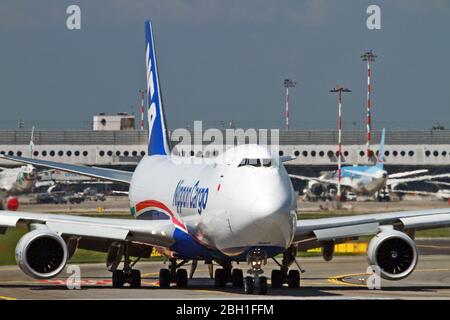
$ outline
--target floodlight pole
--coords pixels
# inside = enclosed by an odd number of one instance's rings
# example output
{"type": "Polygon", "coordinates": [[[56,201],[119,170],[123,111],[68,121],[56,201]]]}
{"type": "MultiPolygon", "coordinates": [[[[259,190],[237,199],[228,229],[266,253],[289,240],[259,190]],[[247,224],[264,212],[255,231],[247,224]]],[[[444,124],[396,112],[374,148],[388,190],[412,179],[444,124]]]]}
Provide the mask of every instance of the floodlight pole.
{"type": "Polygon", "coordinates": [[[331,90],[329,91],[334,93],[338,93],[338,182],[337,197],[337,201],[341,201],[341,184],[342,174],[341,170],[342,162],[342,92],[352,92],[348,89],[343,87],[337,86],[331,90]]]}
{"type": "Polygon", "coordinates": [[[291,79],[286,79],[284,80],[285,94],[285,128],[287,132],[289,129],[289,88],[291,88],[295,87],[296,82],[291,79]]]}
{"type": "Polygon", "coordinates": [[[362,60],[367,62],[367,105],[366,118],[367,134],[366,151],[368,160],[370,161],[372,155],[371,152],[370,148],[371,138],[371,98],[370,99],[371,93],[371,62],[374,61],[377,56],[370,50],[361,55],[362,60]]]}

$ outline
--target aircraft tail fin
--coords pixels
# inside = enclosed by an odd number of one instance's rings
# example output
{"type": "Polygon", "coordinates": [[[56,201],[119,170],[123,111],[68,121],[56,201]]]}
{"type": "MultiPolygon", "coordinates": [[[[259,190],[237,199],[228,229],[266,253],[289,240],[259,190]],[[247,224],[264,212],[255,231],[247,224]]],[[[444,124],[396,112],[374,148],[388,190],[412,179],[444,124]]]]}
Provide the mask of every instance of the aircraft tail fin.
{"type": "Polygon", "coordinates": [[[32,127],[32,128],[30,140],[29,147],[30,153],[30,157],[32,160],[33,156],[34,142],[34,136],[35,126],[32,127]]]}
{"type": "Polygon", "coordinates": [[[148,155],[166,155],[170,154],[170,149],[167,129],[166,126],[161,92],[160,87],[155,50],[153,37],[152,26],[150,20],[145,21],[146,45],[146,68],[147,86],[148,108],[149,139],[148,144],[148,155]]]}
{"type": "Polygon", "coordinates": [[[382,169],[383,169],[384,164],[384,160],[385,154],[384,156],[385,150],[385,128],[383,128],[380,142],[379,153],[377,159],[376,166],[382,169]]]}

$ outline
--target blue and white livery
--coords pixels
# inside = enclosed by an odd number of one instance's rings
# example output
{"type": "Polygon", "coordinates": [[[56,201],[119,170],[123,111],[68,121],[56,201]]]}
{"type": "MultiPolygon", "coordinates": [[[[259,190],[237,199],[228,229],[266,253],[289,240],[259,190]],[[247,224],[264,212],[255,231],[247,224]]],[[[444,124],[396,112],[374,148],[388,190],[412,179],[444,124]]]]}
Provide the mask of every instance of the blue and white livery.
{"type": "Polygon", "coordinates": [[[156,57],[153,36],[152,26],[150,21],[146,21],[145,25],[146,43],[146,67],[147,85],[148,107],[149,138],[148,151],[148,155],[170,155],[170,149],[167,129],[166,128],[161,92],[160,88],[156,57]]]}

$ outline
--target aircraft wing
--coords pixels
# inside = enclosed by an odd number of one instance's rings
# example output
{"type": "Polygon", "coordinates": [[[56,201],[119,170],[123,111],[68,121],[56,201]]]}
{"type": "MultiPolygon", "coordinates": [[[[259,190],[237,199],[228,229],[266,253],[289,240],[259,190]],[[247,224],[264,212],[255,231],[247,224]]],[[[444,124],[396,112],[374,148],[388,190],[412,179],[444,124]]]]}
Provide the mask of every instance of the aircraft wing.
{"type": "Polygon", "coordinates": [[[294,160],[297,158],[294,156],[290,155],[288,156],[280,156],[279,158],[282,163],[294,160]]]}
{"type": "Polygon", "coordinates": [[[431,180],[441,178],[449,178],[450,176],[449,172],[445,174],[431,175],[425,175],[416,177],[399,179],[392,179],[390,176],[389,179],[387,181],[387,185],[392,185],[394,186],[398,184],[403,183],[419,181],[431,180]]]}
{"type": "MultiPolygon", "coordinates": [[[[311,181],[314,181],[318,183],[327,184],[338,185],[338,181],[337,180],[318,178],[314,177],[310,177],[299,175],[294,175],[290,174],[289,177],[296,179],[311,181]]],[[[341,181],[341,185],[344,186],[352,187],[352,185],[346,183],[341,181]]]]}
{"type": "Polygon", "coordinates": [[[396,173],[391,174],[387,177],[395,179],[398,178],[402,178],[407,176],[419,174],[428,172],[428,169],[422,169],[418,170],[408,171],[396,173]]]}
{"type": "Polygon", "coordinates": [[[418,190],[400,190],[396,189],[395,192],[400,193],[407,194],[411,194],[427,196],[432,196],[442,200],[450,198],[450,193],[442,193],[438,191],[439,192],[416,191],[418,190]]]}
{"type": "Polygon", "coordinates": [[[130,184],[133,172],[111,169],[105,168],[91,167],[75,165],[35,159],[20,157],[5,155],[0,155],[3,158],[9,160],[33,165],[37,167],[42,167],[52,169],[57,169],[63,171],[91,177],[104,180],[118,182],[126,184],[130,184]]]}
{"type": "Polygon", "coordinates": [[[367,172],[357,171],[349,169],[345,169],[341,170],[347,172],[356,176],[364,176],[373,178],[377,178],[378,176],[372,173],[367,172]]]}
{"type": "Polygon", "coordinates": [[[413,211],[405,211],[385,213],[380,213],[331,218],[313,219],[298,220],[295,233],[294,242],[307,247],[325,241],[333,240],[338,242],[346,239],[350,239],[365,235],[373,235],[378,233],[382,227],[393,226],[400,230],[416,229],[415,230],[436,228],[450,226],[450,208],[444,208],[440,209],[433,209],[413,211]]]}
{"type": "Polygon", "coordinates": [[[97,251],[105,251],[92,246],[95,244],[99,246],[102,242],[105,246],[110,241],[129,241],[137,243],[142,243],[142,239],[145,239],[145,244],[168,248],[174,244],[173,234],[176,227],[174,223],[170,220],[146,220],[124,219],[101,218],[55,214],[34,213],[0,210],[0,234],[5,232],[7,227],[15,227],[23,225],[28,226],[33,225],[59,234],[64,237],[75,237],[85,244],[79,247],[97,251]]]}

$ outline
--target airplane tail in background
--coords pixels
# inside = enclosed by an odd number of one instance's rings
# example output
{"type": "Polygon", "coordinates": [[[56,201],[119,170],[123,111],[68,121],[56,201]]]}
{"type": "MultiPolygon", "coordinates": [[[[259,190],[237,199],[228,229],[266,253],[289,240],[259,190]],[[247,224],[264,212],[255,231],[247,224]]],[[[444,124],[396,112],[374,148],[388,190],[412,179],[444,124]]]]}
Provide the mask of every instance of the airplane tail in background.
{"type": "Polygon", "coordinates": [[[33,156],[34,142],[34,136],[35,126],[33,126],[32,129],[31,134],[29,147],[30,153],[30,157],[32,160],[33,156]]]}
{"type": "Polygon", "coordinates": [[[385,150],[385,128],[383,128],[380,142],[379,153],[377,158],[376,167],[383,169],[384,165],[384,160],[385,154],[384,156],[385,150]]]}
{"type": "Polygon", "coordinates": [[[147,83],[148,109],[149,136],[148,147],[148,155],[169,155],[170,153],[169,139],[164,116],[163,104],[160,87],[157,66],[154,43],[151,23],[148,19],[145,23],[146,43],[146,71],[147,83]]]}

